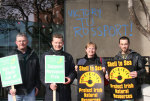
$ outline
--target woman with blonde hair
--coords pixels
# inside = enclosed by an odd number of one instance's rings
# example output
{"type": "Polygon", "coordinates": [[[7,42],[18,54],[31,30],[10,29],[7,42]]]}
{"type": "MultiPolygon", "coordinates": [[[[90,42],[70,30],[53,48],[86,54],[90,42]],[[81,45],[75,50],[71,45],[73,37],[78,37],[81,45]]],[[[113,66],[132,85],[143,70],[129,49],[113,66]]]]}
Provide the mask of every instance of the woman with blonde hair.
{"type": "Polygon", "coordinates": [[[102,65],[103,72],[105,72],[105,66],[104,59],[101,58],[97,56],[96,52],[97,48],[96,44],[92,42],[88,42],[85,47],[85,50],[86,54],[83,58],[79,59],[76,66],[75,65],[76,72],[78,68],[78,65],[94,65],[92,64],[96,65],[94,64],[98,65],[102,65]]]}

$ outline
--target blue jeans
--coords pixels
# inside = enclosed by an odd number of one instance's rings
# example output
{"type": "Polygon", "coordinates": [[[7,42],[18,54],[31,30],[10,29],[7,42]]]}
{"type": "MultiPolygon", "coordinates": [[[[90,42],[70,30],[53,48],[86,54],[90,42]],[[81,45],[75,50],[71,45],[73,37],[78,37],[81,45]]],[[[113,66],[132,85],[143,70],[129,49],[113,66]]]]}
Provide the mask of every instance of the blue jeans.
{"type": "MultiPolygon", "coordinates": [[[[16,101],[35,101],[35,89],[33,89],[32,92],[26,95],[16,95],[16,101]]],[[[8,94],[8,101],[13,101],[13,99],[12,95],[8,94]]]]}
{"type": "Polygon", "coordinates": [[[132,100],[113,100],[116,101],[134,101],[134,99],[130,99],[132,100]]]}

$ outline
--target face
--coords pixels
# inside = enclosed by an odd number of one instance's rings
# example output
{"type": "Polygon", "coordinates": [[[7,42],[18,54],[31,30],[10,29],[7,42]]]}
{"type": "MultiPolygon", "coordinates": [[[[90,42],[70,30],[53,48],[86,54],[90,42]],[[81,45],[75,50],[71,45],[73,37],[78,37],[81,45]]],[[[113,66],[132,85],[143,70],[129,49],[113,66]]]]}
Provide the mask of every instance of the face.
{"type": "Polygon", "coordinates": [[[23,36],[20,36],[16,38],[16,44],[18,48],[18,50],[25,50],[27,48],[28,40],[27,38],[23,36]]]}
{"type": "Polygon", "coordinates": [[[119,46],[122,52],[125,53],[128,51],[129,47],[129,45],[128,40],[120,40],[119,46]]]}
{"type": "Polygon", "coordinates": [[[61,39],[63,38],[53,38],[52,45],[55,51],[56,50],[57,51],[62,49],[62,48],[64,44],[63,40],[61,39]]]}
{"type": "Polygon", "coordinates": [[[90,45],[86,48],[88,49],[85,49],[85,50],[87,54],[88,58],[90,58],[94,56],[96,52],[95,46],[94,45],[90,45]]]}

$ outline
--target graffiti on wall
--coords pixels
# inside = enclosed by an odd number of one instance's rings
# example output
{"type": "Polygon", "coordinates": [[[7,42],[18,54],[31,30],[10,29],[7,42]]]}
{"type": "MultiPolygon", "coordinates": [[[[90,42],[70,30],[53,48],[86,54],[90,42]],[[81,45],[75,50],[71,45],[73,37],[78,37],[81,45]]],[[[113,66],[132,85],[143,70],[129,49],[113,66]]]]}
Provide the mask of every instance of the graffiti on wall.
{"type": "MultiPolygon", "coordinates": [[[[119,36],[117,35],[122,36],[122,35],[126,36],[127,35],[132,36],[132,29],[133,25],[132,21],[130,24],[123,24],[107,25],[108,24],[104,25],[95,25],[95,22],[99,21],[101,18],[102,20],[102,13],[101,9],[92,8],[90,9],[72,9],[68,10],[68,16],[71,18],[76,20],[76,24],[77,23],[79,24],[75,26],[73,26],[74,36],[77,37],[83,37],[89,34],[90,34],[94,37],[99,36],[105,37],[108,36],[112,37],[115,36],[119,36]],[[90,21],[90,25],[89,23],[90,21]]],[[[98,22],[100,23],[102,22],[98,22]]]]}

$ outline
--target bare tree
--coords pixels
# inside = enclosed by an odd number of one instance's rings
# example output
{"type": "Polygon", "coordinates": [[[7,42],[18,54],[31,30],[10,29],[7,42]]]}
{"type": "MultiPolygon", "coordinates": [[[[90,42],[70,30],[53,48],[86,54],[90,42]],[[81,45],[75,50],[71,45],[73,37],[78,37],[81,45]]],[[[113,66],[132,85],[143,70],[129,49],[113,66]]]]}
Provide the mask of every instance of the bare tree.
{"type": "Polygon", "coordinates": [[[58,5],[61,10],[63,10],[63,6],[61,9],[61,7],[63,4],[63,0],[27,0],[6,0],[4,1],[3,1],[1,6],[0,9],[0,18],[4,20],[0,22],[0,23],[4,23],[6,18],[7,21],[5,22],[10,25],[12,25],[11,29],[5,27],[3,28],[3,32],[7,30],[15,30],[19,31],[20,30],[16,28],[14,24],[14,21],[20,21],[25,24],[26,33],[30,34],[32,36],[30,37],[35,37],[39,38],[39,36],[41,40],[47,44],[48,44],[49,47],[51,47],[51,43],[50,45],[52,32],[53,30],[52,25],[55,24],[63,24],[63,12],[60,12],[60,15],[62,15],[61,21],[57,21],[55,22],[55,15],[57,15],[55,12],[56,7],[57,9],[56,5],[58,5]],[[30,15],[34,15],[34,24],[31,25],[29,20],[30,15]],[[60,23],[55,23],[57,22],[59,22],[60,23]],[[9,18],[9,22],[8,20],[9,18]]]}
{"type": "Polygon", "coordinates": [[[139,19],[138,18],[136,13],[135,12],[134,4],[134,0],[128,0],[128,7],[130,15],[130,16],[133,22],[136,26],[139,31],[145,36],[149,39],[147,40],[150,40],[150,15],[146,4],[144,0],[140,0],[141,3],[146,17],[147,26],[145,28],[144,25],[141,24],[139,19]]]}

